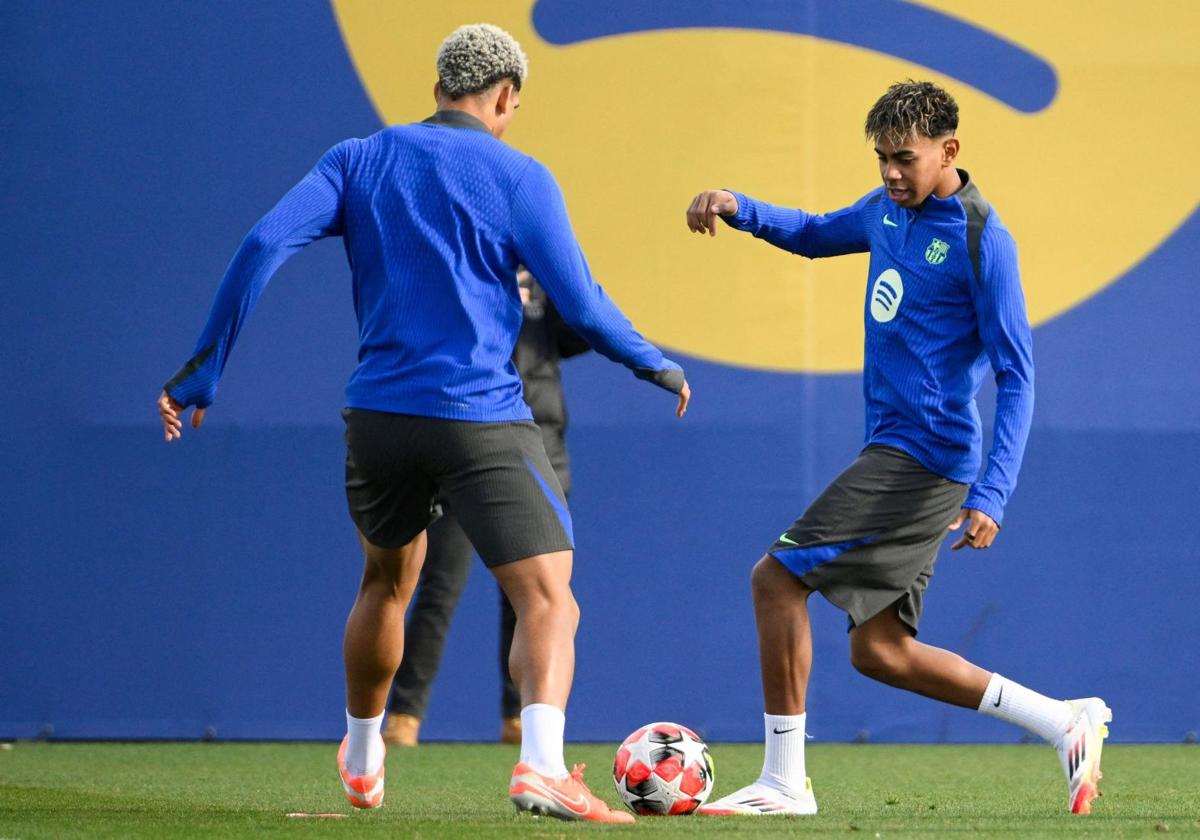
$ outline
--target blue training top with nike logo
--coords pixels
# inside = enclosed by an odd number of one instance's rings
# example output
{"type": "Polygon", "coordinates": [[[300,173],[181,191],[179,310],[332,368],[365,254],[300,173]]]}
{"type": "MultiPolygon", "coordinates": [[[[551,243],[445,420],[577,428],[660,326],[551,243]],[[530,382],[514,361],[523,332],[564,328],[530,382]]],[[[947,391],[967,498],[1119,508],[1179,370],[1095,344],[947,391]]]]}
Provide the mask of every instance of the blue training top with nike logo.
{"type": "Polygon", "coordinates": [[[523,263],[541,284],[565,321],[601,354],[630,368],[637,376],[678,394],[684,382],[683,370],[642,337],[593,279],[570,225],[562,193],[547,167],[493,137],[482,122],[460,110],[445,110],[420,123],[390,127],[364,139],[348,139],[329,150],[310,173],[253,227],[230,262],[191,360],[163,387],[182,406],[209,406],[237,335],[272,275],[290,255],[316,239],[341,235],[352,270],[354,305],[359,324],[358,364],[346,389],[346,403],[353,408],[465,421],[496,422],[532,419],[512,357],[523,318],[516,271],[523,263]]]}
{"type": "Polygon", "coordinates": [[[930,197],[920,208],[908,211],[890,200],[882,186],[845,209],[822,215],[771,205],[734,192],[740,209],[725,222],[789,252],[812,258],[870,251],[870,266],[864,311],[865,345],[863,384],[866,407],[866,443],[889,445],[905,451],[932,472],[961,483],[974,483],[963,506],[981,510],[999,523],[1016,482],[1032,418],[1034,379],[1031,335],[1021,285],[1014,239],[964,170],[958,170],[964,185],[950,198],[930,197]],[[981,479],[982,431],[975,397],[990,362],[998,388],[993,445],[981,479]]]}

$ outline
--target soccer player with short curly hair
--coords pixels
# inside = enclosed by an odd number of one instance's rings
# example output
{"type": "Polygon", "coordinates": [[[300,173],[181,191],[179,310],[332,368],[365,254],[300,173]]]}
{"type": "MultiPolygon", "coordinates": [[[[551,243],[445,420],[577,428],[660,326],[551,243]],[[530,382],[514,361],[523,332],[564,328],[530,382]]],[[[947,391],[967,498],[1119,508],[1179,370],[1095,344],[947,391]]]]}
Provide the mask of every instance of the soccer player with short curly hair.
{"type": "Polygon", "coordinates": [[[707,814],[812,814],[818,807],[805,771],[806,693],[812,655],[807,599],[816,591],[849,615],[851,661],[860,672],[882,682],[1019,725],[1056,745],[1068,782],[1068,808],[1087,814],[1097,793],[1101,748],[1112,713],[1100,698],[1058,701],[916,639],[925,592],[944,533],[966,527],[952,548],[987,549],[995,540],[1020,466],[1032,416],[1034,378],[1031,339],[1013,238],[966,171],[955,166],[959,151],[957,102],[936,83],[909,81],[892,85],[870,110],[864,129],[877,154],[882,185],[845,209],[822,215],[781,207],[726,190],[703,191],[689,206],[686,219],[692,232],[716,234],[716,219],[795,254],[813,258],[870,252],[870,266],[864,306],[866,437],[862,453],[777,540],[753,568],[751,580],[759,639],[765,710],[765,762],[758,781],[700,809],[707,814]],[[990,365],[998,386],[993,444],[982,473],[981,428],[975,396],[990,365]]]}
{"type": "Polygon", "coordinates": [[[677,395],[676,415],[683,416],[691,393],[681,369],[641,336],[593,279],[571,228],[561,190],[545,166],[499,141],[519,107],[519,91],[528,74],[526,56],[511,35],[493,25],[461,26],[445,40],[437,56],[436,113],[419,123],[389,127],[367,138],[339,142],[250,232],[230,263],[191,359],[165,385],[158,405],[168,442],[181,437],[183,409],[195,405],[191,426],[199,427],[240,329],[271,276],[288,256],[320,237],[343,236],[352,270],[354,304],[359,323],[359,362],[346,389],[346,494],[365,556],[365,570],[344,634],[348,732],[337,757],[346,796],[356,808],[379,807],[384,792],[384,745],[380,732],[388,691],[402,656],[405,611],[422,567],[435,497],[449,502],[468,538],[509,598],[518,617],[509,666],[522,699],[522,748],[508,791],[517,808],[566,819],[633,822],[588,792],[580,768],[568,774],[563,757],[564,712],[573,677],[574,640],[579,614],[570,586],[573,552],[572,523],[566,500],[525,400],[512,356],[523,317],[516,270],[523,264],[535,275],[564,320],[598,352],[628,367],[635,375],[677,395]]]}

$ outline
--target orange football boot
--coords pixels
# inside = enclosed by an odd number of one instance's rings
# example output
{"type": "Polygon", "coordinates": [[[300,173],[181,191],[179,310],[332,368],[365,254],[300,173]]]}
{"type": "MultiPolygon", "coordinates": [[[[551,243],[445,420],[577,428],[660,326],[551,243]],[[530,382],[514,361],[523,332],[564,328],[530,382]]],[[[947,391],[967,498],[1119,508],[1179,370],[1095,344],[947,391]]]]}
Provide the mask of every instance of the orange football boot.
{"type": "Polygon", "coordinates": [[[519,811],[529,811],[536,815],[545,815],[564,820],[579,820],[614,823],[632,823],[636,820],[631,814],[610,809],[607,804],[592,794],[582,779],[585,765],[579,763],[566,778],[558,779],[540,774],[525,763],[518,763],[514,768],[510,784],[509,797],[519,811]]]}
{"type": "Polygon", "coordinates": [[[371,809],[380,807],[383,803],[385,764],[381,763],[380,767],[376,773],[371,775],[351,776],[345,767],[344,760],[348,742],[348,735],[341,743],[337,757],[338,770],[347,800],[357,809],[371,809]]]}

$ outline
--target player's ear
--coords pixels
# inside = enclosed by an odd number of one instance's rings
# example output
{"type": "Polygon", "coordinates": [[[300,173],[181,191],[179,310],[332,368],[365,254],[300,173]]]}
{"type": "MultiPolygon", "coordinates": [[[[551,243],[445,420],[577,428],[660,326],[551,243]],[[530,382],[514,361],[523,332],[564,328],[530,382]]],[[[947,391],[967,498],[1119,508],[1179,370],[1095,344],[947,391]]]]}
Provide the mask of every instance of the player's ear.
{"type": "Polygon", "coordinates": [[[513,102],[512,95],[514,88],[511,82],[503,82],[500,87],[499,93],[496,100],[495,109],[496,116],[503,116],[507,114],[511,111],[513,102]]]}
{"type": "Polygon", "coordinates": [[[959,141],[954,137],[950,137],[943,141],[942,145],[943,155],[943,166],[952,166],[956,159],[959,151],[959,141]]]}

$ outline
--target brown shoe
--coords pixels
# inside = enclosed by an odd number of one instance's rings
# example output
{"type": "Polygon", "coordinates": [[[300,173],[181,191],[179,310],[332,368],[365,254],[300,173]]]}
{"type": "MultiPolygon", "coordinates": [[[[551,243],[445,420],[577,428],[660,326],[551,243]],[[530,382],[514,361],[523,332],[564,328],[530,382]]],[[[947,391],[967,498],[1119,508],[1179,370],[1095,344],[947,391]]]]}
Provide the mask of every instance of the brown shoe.
{"type": "Polygon", "coordinates": [[[386,744],[407,747],[417,747],[419,742],[418,737],[421,719],[412,715],[402,714],[389,714],[386,723],[383,734],[383,738],[386,744]]]}
{"type": "Polygon", "coordinates": [[[522,724],[520,716],[516,717],[506,717],[501,720],[500,742],[506,744],[520,745],[522,741],[522,724]]]}

